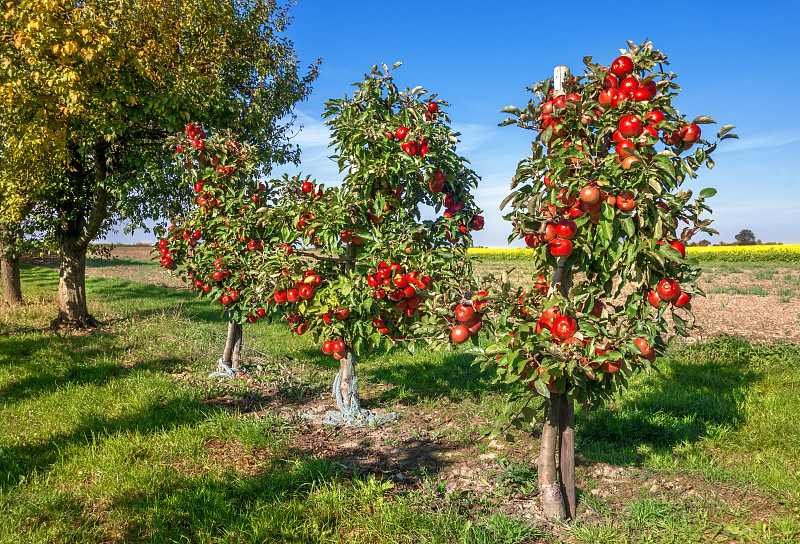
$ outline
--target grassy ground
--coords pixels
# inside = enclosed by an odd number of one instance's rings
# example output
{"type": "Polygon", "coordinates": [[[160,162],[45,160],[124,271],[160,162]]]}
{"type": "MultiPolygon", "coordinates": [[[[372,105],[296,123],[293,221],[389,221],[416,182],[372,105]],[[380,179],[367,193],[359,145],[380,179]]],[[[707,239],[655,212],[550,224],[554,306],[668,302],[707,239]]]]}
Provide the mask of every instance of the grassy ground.
{"type": "MultiPolygon", "coordinates": [[[[217,312],[183,292],[154,285],[101,277],[87,280],[92,312],[107,326],[90,334],[51,333],[46,326],[54,314],[57,273],[44,267],[25,267],[23,281],[28,307],[0,312],[0,542],[466,542],[800,542],[800,376],[800,348],[782,344],[763,345],[730,338],[679,348],[661,361],[661,373],[636,378],[632,389],[605,409],[577,417],[579,520],[563,526],[536,517],[535,436],[520,432],[517,444],[497,444],[475,433],[497,407],[500,392],[487,388],[488,379],[460,352],[375,355],[360,362],[364,403],[372,409],[400,411],[405,416],[397,423],[373,431],[310,428],[293,414],[320,401],[335,373],[333,362],[317,353],[308,338],[291,337],[283,324],[249,326],[247,348],[253,367],[251,382],[222,383],[205,378],[218,356],[225,331],[217,312]]],[[[769,270],[736,262],[738,269],[754,276],[769,270]]]]}

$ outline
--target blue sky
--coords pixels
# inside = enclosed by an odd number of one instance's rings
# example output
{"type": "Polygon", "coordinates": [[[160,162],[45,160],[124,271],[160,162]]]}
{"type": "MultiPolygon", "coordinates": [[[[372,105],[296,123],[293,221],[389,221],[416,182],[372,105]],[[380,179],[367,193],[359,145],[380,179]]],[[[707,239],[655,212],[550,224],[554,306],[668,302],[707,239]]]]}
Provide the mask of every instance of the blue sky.
{"type": "Polygon", "coordinates": [[[711,240],[731,242],[739,231],[747,227],[764,242],[800,243],[800,140],[794,103],[799,85],[796,30],[800,17],[800,2],[770,2],[769,6],[748,2],[605,3],[573,1],[568,3],[523,1],[488,2],[456,1],[415,3],[300,0],[291,10],[294,20],[288,31],[303,65],[322,57],[321,74],[309,101],[297,105],[299,131],[294,140],[302,148],[301,168],[276,168],[275,173],[302,171],[328,184],[340,179],[334,164],[327,157],[327,133],[321,117],[325,100],[351,93],[351,83],[360,80],[373,64],[403,62],[395,77],[400,87],[421,85],[452,104],[448,111],[455,129],[462,133],[458,152],[469,159],[482,180],[474,197],[485,211],[486,229],[474,235],[476,245],[505,247],[509,228],[498,209],[518,161],[529,152],[532,133],[512,126],[499,128],[504,105],[524,105],[529,97],[526,87],[551,75],[554,65],[567,64],[574,72],[583,73],[582,57],[590,54],[598,63],[610,63],[629,40],[639,43],[647,39],[666,54],[683,90],[676,107],[688,116],[711,115],[720,125],[703,125],[704,135],[713,135],[722,124],[734,124],[741,140],[725,140],[713,155],[717,164],[713,170],[702,169],[699,178],[684,185],[692,190],[716,187],[719,193],[709,201],[720,236],[711,240]]]}

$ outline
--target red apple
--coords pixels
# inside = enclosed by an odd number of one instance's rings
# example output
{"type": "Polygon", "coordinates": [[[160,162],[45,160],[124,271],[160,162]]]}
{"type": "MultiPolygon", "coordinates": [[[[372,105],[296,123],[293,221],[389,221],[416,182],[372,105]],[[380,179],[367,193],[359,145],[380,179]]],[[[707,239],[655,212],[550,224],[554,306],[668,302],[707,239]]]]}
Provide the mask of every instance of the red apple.
{"type": "Polygon", "coordinates": [[[629,93],[633,93],[637,89],[639,88],[639,81],[633,77],[626,77],[620,81],[619,85],[619,89],[625,91],[629,93]]]}
{"type": "Polygon", "coordinates": [[[623,211],[631,211],[636,207],[637,203],[634,194],[626,191],[621,193],[617,196],[616,203],[618,208],[623,211]]]}
{"type": "Polygon", "coordinates": [[[610,68],[611,73],[618,78],[622,78],[626,76],[631,73],[633,69],[633,65],[632,60],[628,57],[624,56],[620,56],[613,61],[610,68]]]}
{"type": "Polygon", "coordinates": [[[681,128],[679,133],[682,140],[686,143],[692,144],[696,142],[700,139],[701,134],[701,130],[699,126],[695,124],[690,124],[681,128]]]}
{"type": "MultiPolygon", "coordinates": [[[[308,300],[313,298],[314,294],[314,290],[312,286],[308,284],[304,284],[299,287],[298,292],[300,298],[304,300],[308,300]]],[[[288,298],[288,293],[287,296],[288,298]]]]}
{"type": "Polygon", "coordinates": [[[682,258],[685,258],[686,254],[686,252],[685,245],[680,241],[677,240],[672,242],[668,245],[672,248],[675,249],[680,253],[682,258]]]}
{"type": "Polygon", "coordinates": [[[475,316],[475,312],[474,307],[462,304],[458,304],[455,310],[455,315],[458,320],[462,323],[466,323],[472,320],[475,316]]]}
{"type": "Polygon", "coordinates": [[[663,279],[658,283],[656,291],[661,299],[662,301],[670,302],[676,299],[680,295],[681,291],[677,282],[673,279],[663,279]]]}
{"type": "Polygon", "coordinates": [[[654,126],[661,122],[665,120],[665,116],[662,111],[656,110],[650,111],[652,112],[647,113],[645,118],[647,125],[654,126]]]}
{"type": "Polygon", "coordinates": [[[570,316],[560,316],[553,321],[552,330],[553,335],[562,340],[572,337],[578,331],[578,325],[576,320],[570,316]]]}
{"type": "Polygon", "coordinates": [[[671,302],[675,307],[682,308],[689,304],[691,300],[691,295],[685,292],[681,292],[676,299],[671,302]]]}
{"type": "Polygon", "coordinates": [[[631,156],[630,150],[635,150],[635,144],[630,140],[626,139],[617,144],[615,149],[621,160],[626,157],[631,156]]]}
{"type": "Polygon", "coordinates": [[[580,193],[580,201],[590,204],[594,204],[600,200],[600,192],[597,187],[589,186],[585,186],[580,193]]]}
{"type": "Polygon", "coordinates": [[[555,227],[556,236],[563,239],[572,239],[576,235],[577,231],[577,227],[575,222],[569,219],[562,219],[555,227]]]}
{"type": "Polygon", "coordinates": [[[537,235],[533,234],[527,234],[524,239],[526,244],[529,248],[534,248],[538,246],[539,242],[539,238],[537,235]]]}
{"type": "Polygon", "coordinates": [[[643,124],[641,119],[634,115],[627,115],[620,120],[619,127],[620,134],[625,138],[632,138],[642,134],[643,124]]]}
{"type": "Polygon", "coordinates": [[[556,257],[568,257],[572,253],[573,249],[573,245],[572,241],[568,239],[563,239],[557,238],[549,242],[548,247],[551,254],[556,257]]]}
{"type": "Polygon", "coordinates": [[[460,324],[451,329],[451,338],[454,343],[460,344],[466,341],[470,337],[470,332],[468,328],[464,324],[460,324]]]}

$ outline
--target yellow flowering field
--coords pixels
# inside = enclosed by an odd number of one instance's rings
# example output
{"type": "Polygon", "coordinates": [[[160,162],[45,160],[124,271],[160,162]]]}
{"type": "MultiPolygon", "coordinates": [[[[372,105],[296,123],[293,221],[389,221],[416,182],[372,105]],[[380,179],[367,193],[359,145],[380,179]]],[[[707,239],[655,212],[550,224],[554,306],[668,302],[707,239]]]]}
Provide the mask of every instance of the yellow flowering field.
{"type": "MultiPolygon", "coordinates": [[[[791,262],[800,262],[800,244],[796,245],[768,245],[691,247],[687,248],[687,254],[700,261],[726,261],[737,262],[760,261],[791,262]]],[[[490,261],[520,261],[530,259],[532,254],[533,250],[525,248],[470,248],[467,253],[481,260],[490,261]]]]}
{"type": "Polygon", "coordinates": [[[800,245],[752,245],[750,246],[723,246],[691,247],[687,248],[687,254],[700,261],[736,261],[740,262],[753,261],[763,261],[796,262],[800,261],[800,245]]]}

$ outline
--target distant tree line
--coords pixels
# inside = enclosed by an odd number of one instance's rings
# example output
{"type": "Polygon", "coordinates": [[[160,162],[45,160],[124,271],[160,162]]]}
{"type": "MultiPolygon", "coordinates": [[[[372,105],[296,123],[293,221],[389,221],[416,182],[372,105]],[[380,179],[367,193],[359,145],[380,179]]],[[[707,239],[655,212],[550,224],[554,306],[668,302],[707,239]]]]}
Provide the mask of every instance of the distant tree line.
{"type": "Polygon", "coordinates": [[[759,238],[758,240],[752,230],[744,229],[734,236],[736,242],[728,243],[721,241],[715,244],[713,244],[708,240],[704,239],[697,242],[692,242],[686,245],[690,247],[705,247],[713,245],[717,246],[757,245],[783,245],[779,242],[762,242],[759,238]]]}

